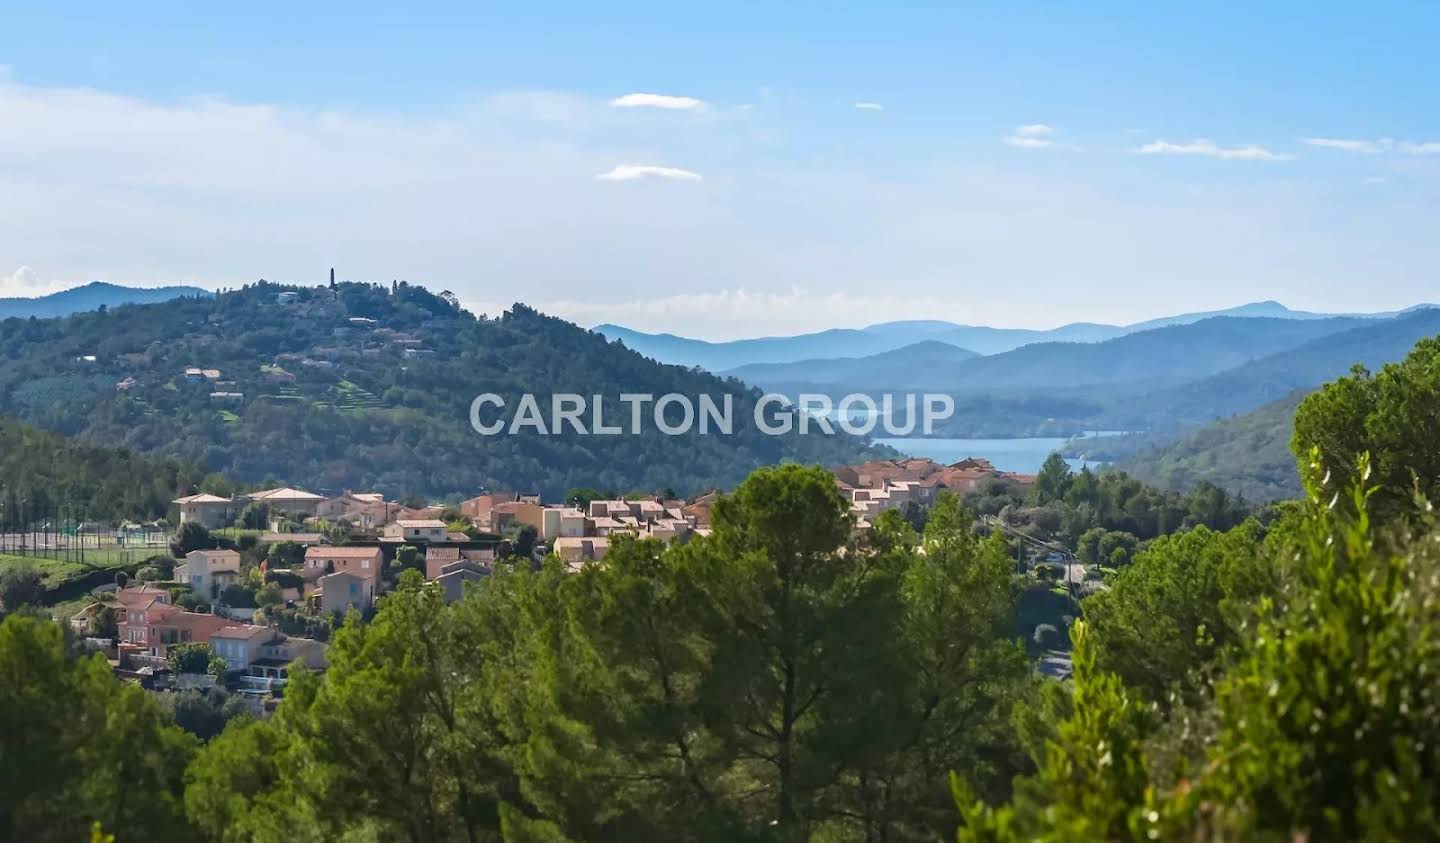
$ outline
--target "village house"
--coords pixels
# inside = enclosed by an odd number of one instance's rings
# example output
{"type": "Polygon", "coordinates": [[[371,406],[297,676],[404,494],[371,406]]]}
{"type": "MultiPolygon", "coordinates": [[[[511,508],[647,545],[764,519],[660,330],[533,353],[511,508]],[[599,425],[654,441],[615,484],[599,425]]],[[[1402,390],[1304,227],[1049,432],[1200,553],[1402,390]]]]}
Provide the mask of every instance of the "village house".
{"type": "Polygon", "coordinates": [[[364,530],[378,530],[399,514],[404,508],[395,504],[387,503],[380,493],[357,493],[347,490],[339,496],[324,500],[316,508],[315,517],[333,521],[344,521],[364,530]]]}
{"type": "Polygon", "coordinates": [[[589,561],[597,561],[602,559],[608,550],[610,539],[602,537],[594,537],[572,538],[566,537],[556,539],[552,547],[554,554],[573,569],[589,561]]]}
{"type": "Polygon", "coordinates": [[[446,538],[446,523],[437,519],[400,519],[384,526],[384,538],[388,541],[419,542],[444,542],[446,538]]]}
{"type": "Polygon", "coordinates": [[[531,501],[513,501],[499,503],[491,508],[488,521],[476,524],[480,529],[495,533],[502,533],[514,525],[532,526],[538,533],[543,530],[543,506],[531,501]]]}
{"type": "Polygon", "coordinates": [[[427,580],[438,580],[449,568],[460,567],[469,567],[479,570],[489,570],[495,560],[495,550],[491,548],[465,548],[453,546],[431,546],[426,548],[425,565],[425,576],[427,580]]]}
{"type": "Polygon", "coordinates": [[[362,612],[370,607],[374,602],[376,580],[351,571],[342,570],[320,577],[318,581],[320,605],[321,610],[327,614],[334,613],[342,614],[352,607],[362,612]]]}
{"type": "Polygon", "coordinates": [[[466,585],[480,581],[485,577],[486,573],[471,567],[459,565],[437,577],[434,581],[440,584],[444,602],[448,604],[463,598],[466,585]]]}
{"type": "Polygon", "coordinates": [[[924,507],[931,504],[942,489],[961,494],[975,490],[984,481],[1002,481],[1024,486],[1034,482],[1034,476],[1000,471],[988,460],[971,457],[946,466],[929,459],[876,460],[853,466],[838,466],[831,469],[838,489],[850,499],[858,530],[868,529],[875,517],[886,510],[903,508],[911,502],[924,507]]]}
{"type": "Polygon", "coordinates": [[[267,505],[273,512],[280,512],[301,518],[313,517],[319,505],[325,500],[323,496],[295,488],[286,487],[249,493],[245,497],[248,501],[267,505]]]}
{"type": "Polygon", "coordinates": [[[544,540],[549,541],[561,537],[583,537],[586,529],[586,518],[585,513],[578,509],[571,507],[548,507],[543,510],[541,536],[544,540]]]}
{"type": "Polygon", "coordinates": [[[240,568],[240,554],[234,550],[195,550],[187,554],[184,561],[174,568],[173,580],[188,585],[204,599],[214,600],[222,589],[238,581],[240,568]]]}
{"type": "Polygon", "coordinates": [[[210,645],[213,654],[222,658],[226,662],[227,670],[233,672],[245,672],[252,662],[260,658],[261,649],[265,644],[280,634],[269,627],[247,624],[239,624],[220,629],[211,634],[210,645]]]}
{"type": "Polygon", "coordinates": [[[318,579],[333,572],[347,572],[368,580],[378,580],[383,564],[383,550],[377,546],[311,546],[306,548],[303,575],[309,579],[318,579]]]}
{"type": "Polygon", "coordinates": [[[540,503],[538,495],[524,495],[511,491],[497,491],[485,493],[461,502],[458,507],[461,513],[470,519],[479,528],[488,529],[491,522],[491,511],[496,505],[517,502],[540,503]]]}
{"type": "Polygon", "coordinates": [[[204,493],[178,498],[171,502],[179,508],[179,524],[196,523],[208,529],[221,529],[234,521],[234,504],[231,499],[204,493]]]}
{"type": "Polygon", "coordinates": [[[111,595],[113,602],[97,600],[71,617],[71,628],[81,634],[88,631],[92,617],[104,606],[109,606],[115,610],[117,624],[125,622],[131,610],[143,611],[153,605],[169,605],[173,602],[168,590],[147,583],[120,589],[111,595]]]}
{"type": "Polygon", "coordinates": [[[141,610],[128,611],[125,623],[119,624],[120,642],[140,649],[152,657],[166,657],[170,646],[183,643],[209,643],[214,633],[236,623],[219,615],[186,612],[175,606],[156,602],[141,610]]]}

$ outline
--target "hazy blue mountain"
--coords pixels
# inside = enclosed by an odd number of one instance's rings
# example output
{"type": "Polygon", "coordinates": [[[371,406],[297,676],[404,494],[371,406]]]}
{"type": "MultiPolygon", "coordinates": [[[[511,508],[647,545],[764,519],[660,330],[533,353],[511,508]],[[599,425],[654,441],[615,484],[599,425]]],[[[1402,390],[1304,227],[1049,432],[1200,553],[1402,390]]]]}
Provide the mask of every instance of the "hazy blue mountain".
{"type": "Polygon", "coordinates": [[[62,316],[99,309],[102,305],[108,308],[129,304],[157,303],[183,297],[207,297],[212,295],[211,291],[189,286],[172,286],[157,288],[134,288],[102,282],[93,282],[83,286],[35,298],[0,298],[0,319],[37,317],[42,318],[62,316]]]}
{"type": "MultiPolygon", "coordinates": [[[[714,343],[665,333],[650,334],[611,324],[598,325],[593,329],[611,339],[620,339],[630,348],[662,362],[702,367],[719,373],[754,364],[808,362],[826,358],[859,358],[897,349],[926,340],[938,341],[986,355],[1000,354],[1030,344],[1046,342],[1097,343],[1145,330],[1193,323],[1218,316],[1296,320],[1329,319],[1333,315],[1291,310],[1271,300],[1218,311],[1180,314],[1122,326],[1091,323],[1073,323],[1050,329],[1017,329],[958,324],[936,320],[913,320],[879,323],[860,329],[834,329],[794,336],[754,338],[714,343]]],[[[1396,313],[1344,314],[1358,318],[1387,318],[1396,313]]]]}
{"type": "Polygon", "coordinates": [[[1138,393],[1205,377],[1319,338],[1369,323],[1347,316],[1320,320],[1226,317],[1214,317],[1197,322],[1151,329],[1100,342],[1043,342],[988,356],[942,351],[953,348],[935,339],[894,351],[857,359],[813,360],[790,364],[759,364],[731,370],[727,373],[765,388],[783,392],[820,387],[833,391],[916,389],[1016,394],[1126,385],[1138,393]]]}
{"type": "Polygon", "coordinates": [[[785,363],[753,364],[722,373],[755,384],[811,384],[827,387],[839,384],[864,384],[872,386],[895,384],[894,388],[902,388],[918,372],[947,370],[955,365],[979,356],[976,352],[936,340],[925,340],[894,350],[859,358],[831,358],[785,363]]]}
{"type": "Polygon", "coordinates": [[[953,389],[1002,388],[1011,390],[1056,387],[1071,388],[1105,384],[1179,383],[1218,373],[1320,338],[1367,324],[1364,320],[1351,317],[1336,317],[1320,320],[1223,316],[1136,332],[1099,343],[1035,343],[1003,353],[969,360],[951,371],[949,379],[932,384],[953,389]]]}
{"type": "Polygon", "coordinates": [[[836,329],[790,337],[769,337],[722,342],[711,342],[666,334],[649,334],[606,323],[592,329],[609,339],[622,341],[630,349],[663,363],[703,368],[713,372],[720,372],[755,363],[784,363],[825,358],[859,357],[891,350],[910,344],[915,340],[903,341],[892,335],[871,334],[859,329],[836,329]]]}
{"type": "Polygon", "coordinates": [[[1127,410],[1143,417],[1165,417],[1174,421],[1204,422],[1247,411],[1282,398],[1299,389],[1309,390],[1344,374],[1356,363],[1375,370],[1385,363],[1401,360],[1419,339],[1440,334],[1440,308],[1426,307],[1384,320],[1364,322],[1349,330],[1324,336],[1179,387],[1164,389],[1128,402],[1127,410]]]}

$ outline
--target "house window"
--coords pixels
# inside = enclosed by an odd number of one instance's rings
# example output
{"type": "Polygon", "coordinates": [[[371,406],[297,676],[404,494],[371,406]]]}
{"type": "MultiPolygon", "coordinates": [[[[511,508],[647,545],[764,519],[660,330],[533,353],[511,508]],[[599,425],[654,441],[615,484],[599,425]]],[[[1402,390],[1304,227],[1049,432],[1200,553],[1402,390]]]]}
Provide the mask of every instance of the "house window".
{"type": "Polygon", "coordinates": [[[362,560],[361,565],[362,569],[369,569],[370,565],[370,561],[368,560],[362,560]]]}

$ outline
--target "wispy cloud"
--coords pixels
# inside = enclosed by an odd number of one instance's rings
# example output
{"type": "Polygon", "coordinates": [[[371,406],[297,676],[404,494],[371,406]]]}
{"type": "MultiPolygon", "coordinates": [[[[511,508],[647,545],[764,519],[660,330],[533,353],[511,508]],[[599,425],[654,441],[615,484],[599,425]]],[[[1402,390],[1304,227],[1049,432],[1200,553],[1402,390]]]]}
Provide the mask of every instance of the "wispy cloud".
{"type": "Polygon", "coordinates": [[[1389,154],[1397,151],[1401,154],[1415,156],[1440,155],[1440,142],[1397,141],[1393,138],[1386,137],[1374,139],[1301,138],[1301,143],[1311,146],[1367,155],[1389,154]]]}
{"type": "Polygon", "coordinates": [[[1314,147],[1323,148],[1347,152],[1374,155],[1390,150],[1394,143],[1392,139],[1386,138],[1374,140],[1360,139],[1312,138],[1300,138],[1301,143],[1314,147]]]}
{"type": "Polygon", "coordinates": [[[1293,156],[1281,153],[1276,153],[1257,145],[1248,145],[1232,147],[1221,147],[1212,140],[1200,138],[1184,143],[1175,143],[1159,140],[1143,145],[1135,151],[1140,154],[1157,155],[1197,156],[1231,160],[1266,161],[1280,161],[1291,160],[1293,156]]]}
{"type": "Polygon", "coordinates": [[[880,111],[884,110],[884,105],[875,102],[861,101],[859,102],[855,102],[853,107],[859,110],[876,111],[880,111]]]}
{"type": "Polygon", "coordinates": [[[666,95],[650,93],[631,93],[616,98],[610,101],[611,106],[622,108],[654,108],[668,110],[694,111],[703,109],[706,105],[704,101],[693,97],[666,95]]]}
{"type": "Polygon", "coordinates": [[[653,178],[682,181],[701,181],[703,177],[698,173],[683,169],[664,166],[652,165],[621,164],[608,171],[595,176],[596,180],[609,181],[629,181],[653,178]]]}
{"type": "Polygon", "coordinates": [[[1036,123],[1017,126],[1011,133],[1003,139],[1005,144],[1014,148],[1025,149],[1043,149],[1052,148],[1073,150],[1078,148],[1071,144],[1062,143],[1056,140],[1054,128],[1046,124],[1036,123]]]}
{"type": "Polygon", "coordinates": [[[1407,155],[1414,155],[1418,156],[1429,155],[1440,155],[1440,141],[1432,141],[1428,142],[1402,142],[1399,146],[1400,152],[1407,155]]]}
{"type": "Polygon", "coordinates": [[[1054,129],[1046,124],[1027,124],[1016,127],[1010,136],[1005,138],[1005,144],[1018,148],[1044,148],[1053,146],[1055,142],[1051,139],[1054,129]]]}

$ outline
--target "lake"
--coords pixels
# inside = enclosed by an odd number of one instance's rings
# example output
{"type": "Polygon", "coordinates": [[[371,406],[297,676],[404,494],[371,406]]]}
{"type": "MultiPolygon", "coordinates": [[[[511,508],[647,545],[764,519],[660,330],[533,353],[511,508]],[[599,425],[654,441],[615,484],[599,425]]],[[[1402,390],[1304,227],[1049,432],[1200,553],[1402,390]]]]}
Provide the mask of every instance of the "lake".
{"type": "MultiPolygon", "coordinates": [[[[890,446],[909,456],[933,459],[937,462],[948,464],[970,457],[979,457],[989,460],[998,470],[1029,474],[1037,473],[1049,454],[1062,448],[1069,439],[1043,437],[998,439],[885,437],[873,437],[874,442],[890,446]]],[[[1075,471],[1086,463],[1081,459],[1067,460],[1075,471]]],[[[1092,461],[1088,464],[1093,467],[1099,464],[1092,461]]]]}

